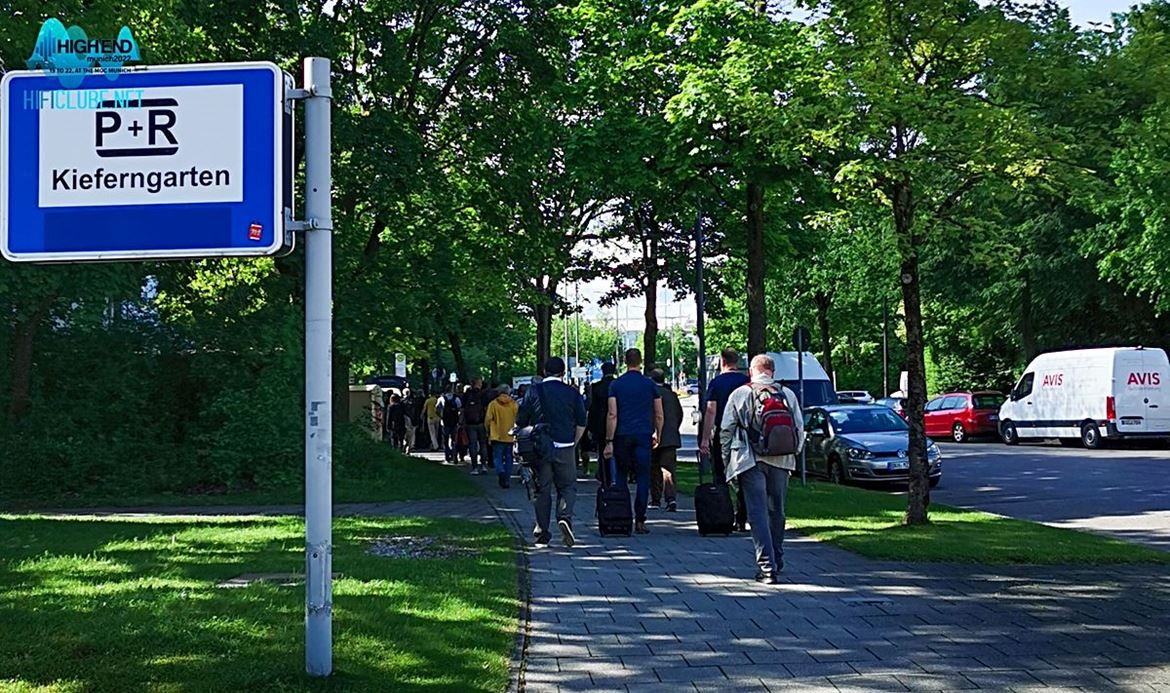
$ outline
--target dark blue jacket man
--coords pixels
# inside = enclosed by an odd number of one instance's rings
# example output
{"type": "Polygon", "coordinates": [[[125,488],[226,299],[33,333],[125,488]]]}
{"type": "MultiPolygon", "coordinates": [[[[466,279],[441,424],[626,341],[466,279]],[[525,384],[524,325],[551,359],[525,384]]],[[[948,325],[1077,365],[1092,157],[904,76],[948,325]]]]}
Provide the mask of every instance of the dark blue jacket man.
{"type": "Polygon", "coordinates": [[[552,357],[546,362],[544,378],[540,384],[531,386],[519,408],[516,424],[521,427],[541,423],[548,424],[554,447],[553,459],[539,464],[535,470],[537,488],[535,495],[536,525],[534,532],[536,544],[548,544],[551,538],[552,487],[556,488],[558,498],[557,509],[557,521],[565,546],[573,546],[575,539],[572,529],[572,519],[576,496],[576,444],[585,430],[587,421],[583,398],[576,389],[562,382],[565,372],[565,363],[560,357],[552,357]]]}

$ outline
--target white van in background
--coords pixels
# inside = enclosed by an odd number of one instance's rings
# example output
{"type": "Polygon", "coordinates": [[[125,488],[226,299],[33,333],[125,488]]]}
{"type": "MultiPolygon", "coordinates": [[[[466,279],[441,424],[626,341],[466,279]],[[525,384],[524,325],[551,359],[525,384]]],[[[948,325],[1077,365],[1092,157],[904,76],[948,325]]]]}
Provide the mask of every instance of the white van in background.
{"type": "MultiPolygon", "coordinates": [[[[828,375],[812,352],[805,351],[803,356],[804,398],[801,407],[821,406],[838,403],[839,399],[828,375]]],[[[798,379],[798,352],[788,351],[786,352],[768,352],[767,355],[773,359],[775,366],[775,379],[781,382],[799,395],[800,391],[798,379]]],[[[720,355],[708,356],[708,382],[719,374],[721,365],[720,355]]],[[[739,371],[746,374],[748,370],[748,357],[741,355],[739,371]]]]}
{"type": "Polygon", "coordinates": [[[1104,440],[1132,437],[1170,437],[1170,363],[1164,350],[1155,348],[1128,347],[1064,351],[1040,355],[1031,362],[999,411],[1001,437],[1006,444],[1013,445],[1024,439],[1058,438],[1063,441],[1079,439],[1086,448],[1099,448],[1104,440]]]}

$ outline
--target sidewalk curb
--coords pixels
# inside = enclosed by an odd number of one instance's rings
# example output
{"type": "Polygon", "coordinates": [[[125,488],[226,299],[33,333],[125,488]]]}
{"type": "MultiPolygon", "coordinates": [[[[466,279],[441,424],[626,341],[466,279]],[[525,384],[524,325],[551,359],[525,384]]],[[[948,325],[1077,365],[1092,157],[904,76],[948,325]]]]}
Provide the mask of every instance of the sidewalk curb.
{"type": "Polygon", "coordinates": [[[531,597],[532,593],[528,543],[524,541],[522,529],[515,519],[500,510],[491,494],[485,491],[483,495],[501,523],[512,530],[516,549],[517,583],[519,610],[517,617],[517,630],[510,659],[507,693],[524,693],[526,686],[525,679],[531,628],[531,597]]]}

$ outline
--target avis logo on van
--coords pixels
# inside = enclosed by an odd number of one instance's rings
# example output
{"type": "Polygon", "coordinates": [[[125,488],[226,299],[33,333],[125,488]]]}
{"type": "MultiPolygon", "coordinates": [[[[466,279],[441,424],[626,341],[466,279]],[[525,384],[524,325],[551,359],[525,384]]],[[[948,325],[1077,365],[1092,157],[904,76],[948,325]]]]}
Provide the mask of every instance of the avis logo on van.
{"type": "Polygon", "coordinates": [[[1055,374],[1049,374],[1044,376],[1042,382],[1042,387],[1061,387],[1063,384],[1063,373],[1059,373],[1055,374]]]}
{"type": "Polygon", "coordinates": [[[1143,373],[1130,373],[1128,377],[1127,385],[1132,386],[1160,386],[1160,372],[1145,372],[1143,373]]]}

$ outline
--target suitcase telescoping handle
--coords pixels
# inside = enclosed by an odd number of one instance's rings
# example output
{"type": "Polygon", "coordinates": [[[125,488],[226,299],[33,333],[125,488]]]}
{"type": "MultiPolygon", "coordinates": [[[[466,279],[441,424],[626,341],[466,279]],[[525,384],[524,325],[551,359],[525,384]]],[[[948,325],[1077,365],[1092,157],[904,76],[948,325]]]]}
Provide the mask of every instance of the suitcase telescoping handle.
{"type": "Polygon", "coordinates": [[[698,466],[698,482],[699,486],[703,486],[703,470],[704,466],[702,452],[700,451],[696,451],[696,454],[698,466]]]}
{"type": "Polygon", "coordinates": [[[616,486],[617,473],[615,456],[610,456],[608,460],[608,467],[607,471],[608,475],[608,481],[607,486],[616,486]]]}

